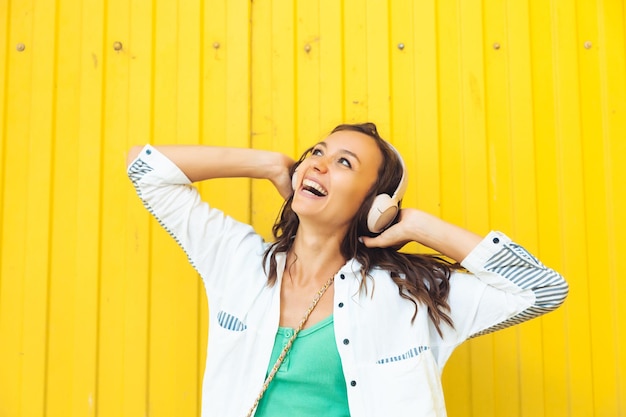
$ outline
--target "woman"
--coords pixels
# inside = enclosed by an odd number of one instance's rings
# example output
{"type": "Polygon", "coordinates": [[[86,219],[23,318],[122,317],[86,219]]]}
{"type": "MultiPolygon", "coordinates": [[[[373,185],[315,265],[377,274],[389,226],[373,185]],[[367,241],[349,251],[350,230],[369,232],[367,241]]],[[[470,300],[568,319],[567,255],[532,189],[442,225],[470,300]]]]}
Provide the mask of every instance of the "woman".
{"type": "Polygon", "coordinates": [[[484,238],[416,209],[402,209],[390,228],[406,184],[404,164],[398,153],[378,135],[374,124],[341,125],[296,161],[277,152],[200,146],[136,147],[129,154],[129,175],[146,207],[179,243],[204,281],[210,308],[210,323],[207,362],[203,387],[203,416],[444,416],[446,412],[440,378],[443,367],[455,347],[468,338],[516,324],[555,309],[564,301],[569,287],[562,278],[500,232],[492,232],[484,238]],[[236,221],[204,202],[190,183],[218,177],[244,177],[269,179],[286,200],[274,230],[275,242],[267,243],[248,225],[236,221]],[[401,254],[395,249],[413,240],[463,265],[464,271],[434,256],[401,254]]]}

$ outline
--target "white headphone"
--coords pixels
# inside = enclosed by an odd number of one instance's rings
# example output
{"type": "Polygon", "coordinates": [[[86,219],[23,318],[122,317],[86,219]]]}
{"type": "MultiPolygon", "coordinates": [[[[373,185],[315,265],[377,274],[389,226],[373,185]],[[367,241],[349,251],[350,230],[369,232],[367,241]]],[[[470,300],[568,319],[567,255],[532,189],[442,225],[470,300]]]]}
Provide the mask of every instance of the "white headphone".
{"type": "Polygon", "coordinates": [[[293,173],[291,178],[292,184],[292,190],[295,191],[296,191],[297,187],[297,168],[296,168],[293,173]]]}
{"type": "MultiPolygon", "coordinates": [[[[376,196],[368,213],[367,220],[367,226],[369,231],[373,233],[380,233],[391,224],[399,213],[399,204],[403,197],[407,187],[408,182],[406,168],[402,157],[398,151],[392,145],[387,143],[398,157],[402,168],[402,176],[398,186],[391,196],[387,194],[380,194],[376,196]]],[[[296,169],[292,176],[292,189],[295,191],[297,187],[296,169]]]]}
{"type": "Polygon", "coordinates": [[[375,233],[379,233],[389,227],[399,213],[399,204],[403,197],[407,187],[408,181],[406,169],[402,156],[391,144],[386,143],[391,147],[398,157],[402,168],[402,176],[396,189],[390,197],[388,194],[380,194],[376,196],[369,211],[367,219],[367,226],[370,232],[375,233]]]}

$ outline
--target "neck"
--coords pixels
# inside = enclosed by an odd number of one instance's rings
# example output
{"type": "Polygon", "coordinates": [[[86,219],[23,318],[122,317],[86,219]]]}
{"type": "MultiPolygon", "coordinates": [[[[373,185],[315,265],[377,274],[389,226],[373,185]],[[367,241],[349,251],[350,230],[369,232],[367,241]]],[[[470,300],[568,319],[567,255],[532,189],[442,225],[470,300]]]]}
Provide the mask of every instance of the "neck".
{"type": "Polygon", "coordinates": [[[305,285],[309,283],[322,283],[327,281],[329,277],[333,275],[345,264],[346,260],[342,255],[340,251],[340,246],[344,236],[336,234],[307,233],[300,227],[291,250],[288,255],[285,274],[292,279],[294,284],[299,285],[305,285]]]}

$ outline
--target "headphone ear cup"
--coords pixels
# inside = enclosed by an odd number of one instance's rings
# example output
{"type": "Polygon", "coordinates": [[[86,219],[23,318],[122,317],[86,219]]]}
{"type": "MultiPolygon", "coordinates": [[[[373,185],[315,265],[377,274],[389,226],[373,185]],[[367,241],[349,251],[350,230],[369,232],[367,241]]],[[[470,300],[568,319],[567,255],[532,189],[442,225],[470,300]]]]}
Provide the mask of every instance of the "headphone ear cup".
{"type": "Polygon", "coordinates": [[[397,201],[386,194],[381,194],[376,196],[368,213],[367,224],[369,230],[373,233],[380,233],[392,223],[398,213],[398,208],[397,201]]]}
{"type": "Polygon", "coordinates": [[[293,174],[291,179],[292,181],[292,189],[295,191],[297,187],[297,174],[296,176],[297,171],[296,169],[293,174]]]}

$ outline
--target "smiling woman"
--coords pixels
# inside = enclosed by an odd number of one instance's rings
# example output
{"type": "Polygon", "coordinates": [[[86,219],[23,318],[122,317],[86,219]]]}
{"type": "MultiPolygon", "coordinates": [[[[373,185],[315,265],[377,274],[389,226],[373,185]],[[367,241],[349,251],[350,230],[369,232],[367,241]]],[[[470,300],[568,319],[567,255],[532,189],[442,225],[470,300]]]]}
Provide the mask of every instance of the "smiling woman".
{"type": "Polygon", "coordinates": [[[330,134],[326,140],[315,145],[307,156],[297,164],[296,185],[300,182],[303,187],[296,187],[291,206],[293,211],[298,214],[300,227],[322,227],[330,229],[341,235],[345,235],[347,227],[352,220],[376,181],[382,164],[382,154],[374,140],[363,133],[350,130],[339,130],[330,134]]]}
{"type": "Polygon", "coordinates": [[[337,126],[325,139],[306,151],[297,162],[279,153],[259,150],[196,146],[135,147],[129,154],[128,173],[146,207],[181,246],[204,281],[210,308],[208,352],[203,388],[203,416],[379,416],[442,416],[446,414],[440,375],[454,348],[467,339],[525,321],[557,308],[567,296],[568,286],[562,277],[499,231],[482,237],[414,208],[398,208],[407,180],[403,161],[394,148],[380,137],[373,123],[337,126]],[[234,220],[202,200],[191,182],[223,177],[245,177],[270,180],[286,201],[273,229],[274,241],[267,243],[248,225],[234,220]],[[396,248],[415,241],[454,261],[450,263],[437,256],[401,253],[396,248]],[[367,221],[387,211],[380,202],[391,206],[391,220],[367,221]]]}

